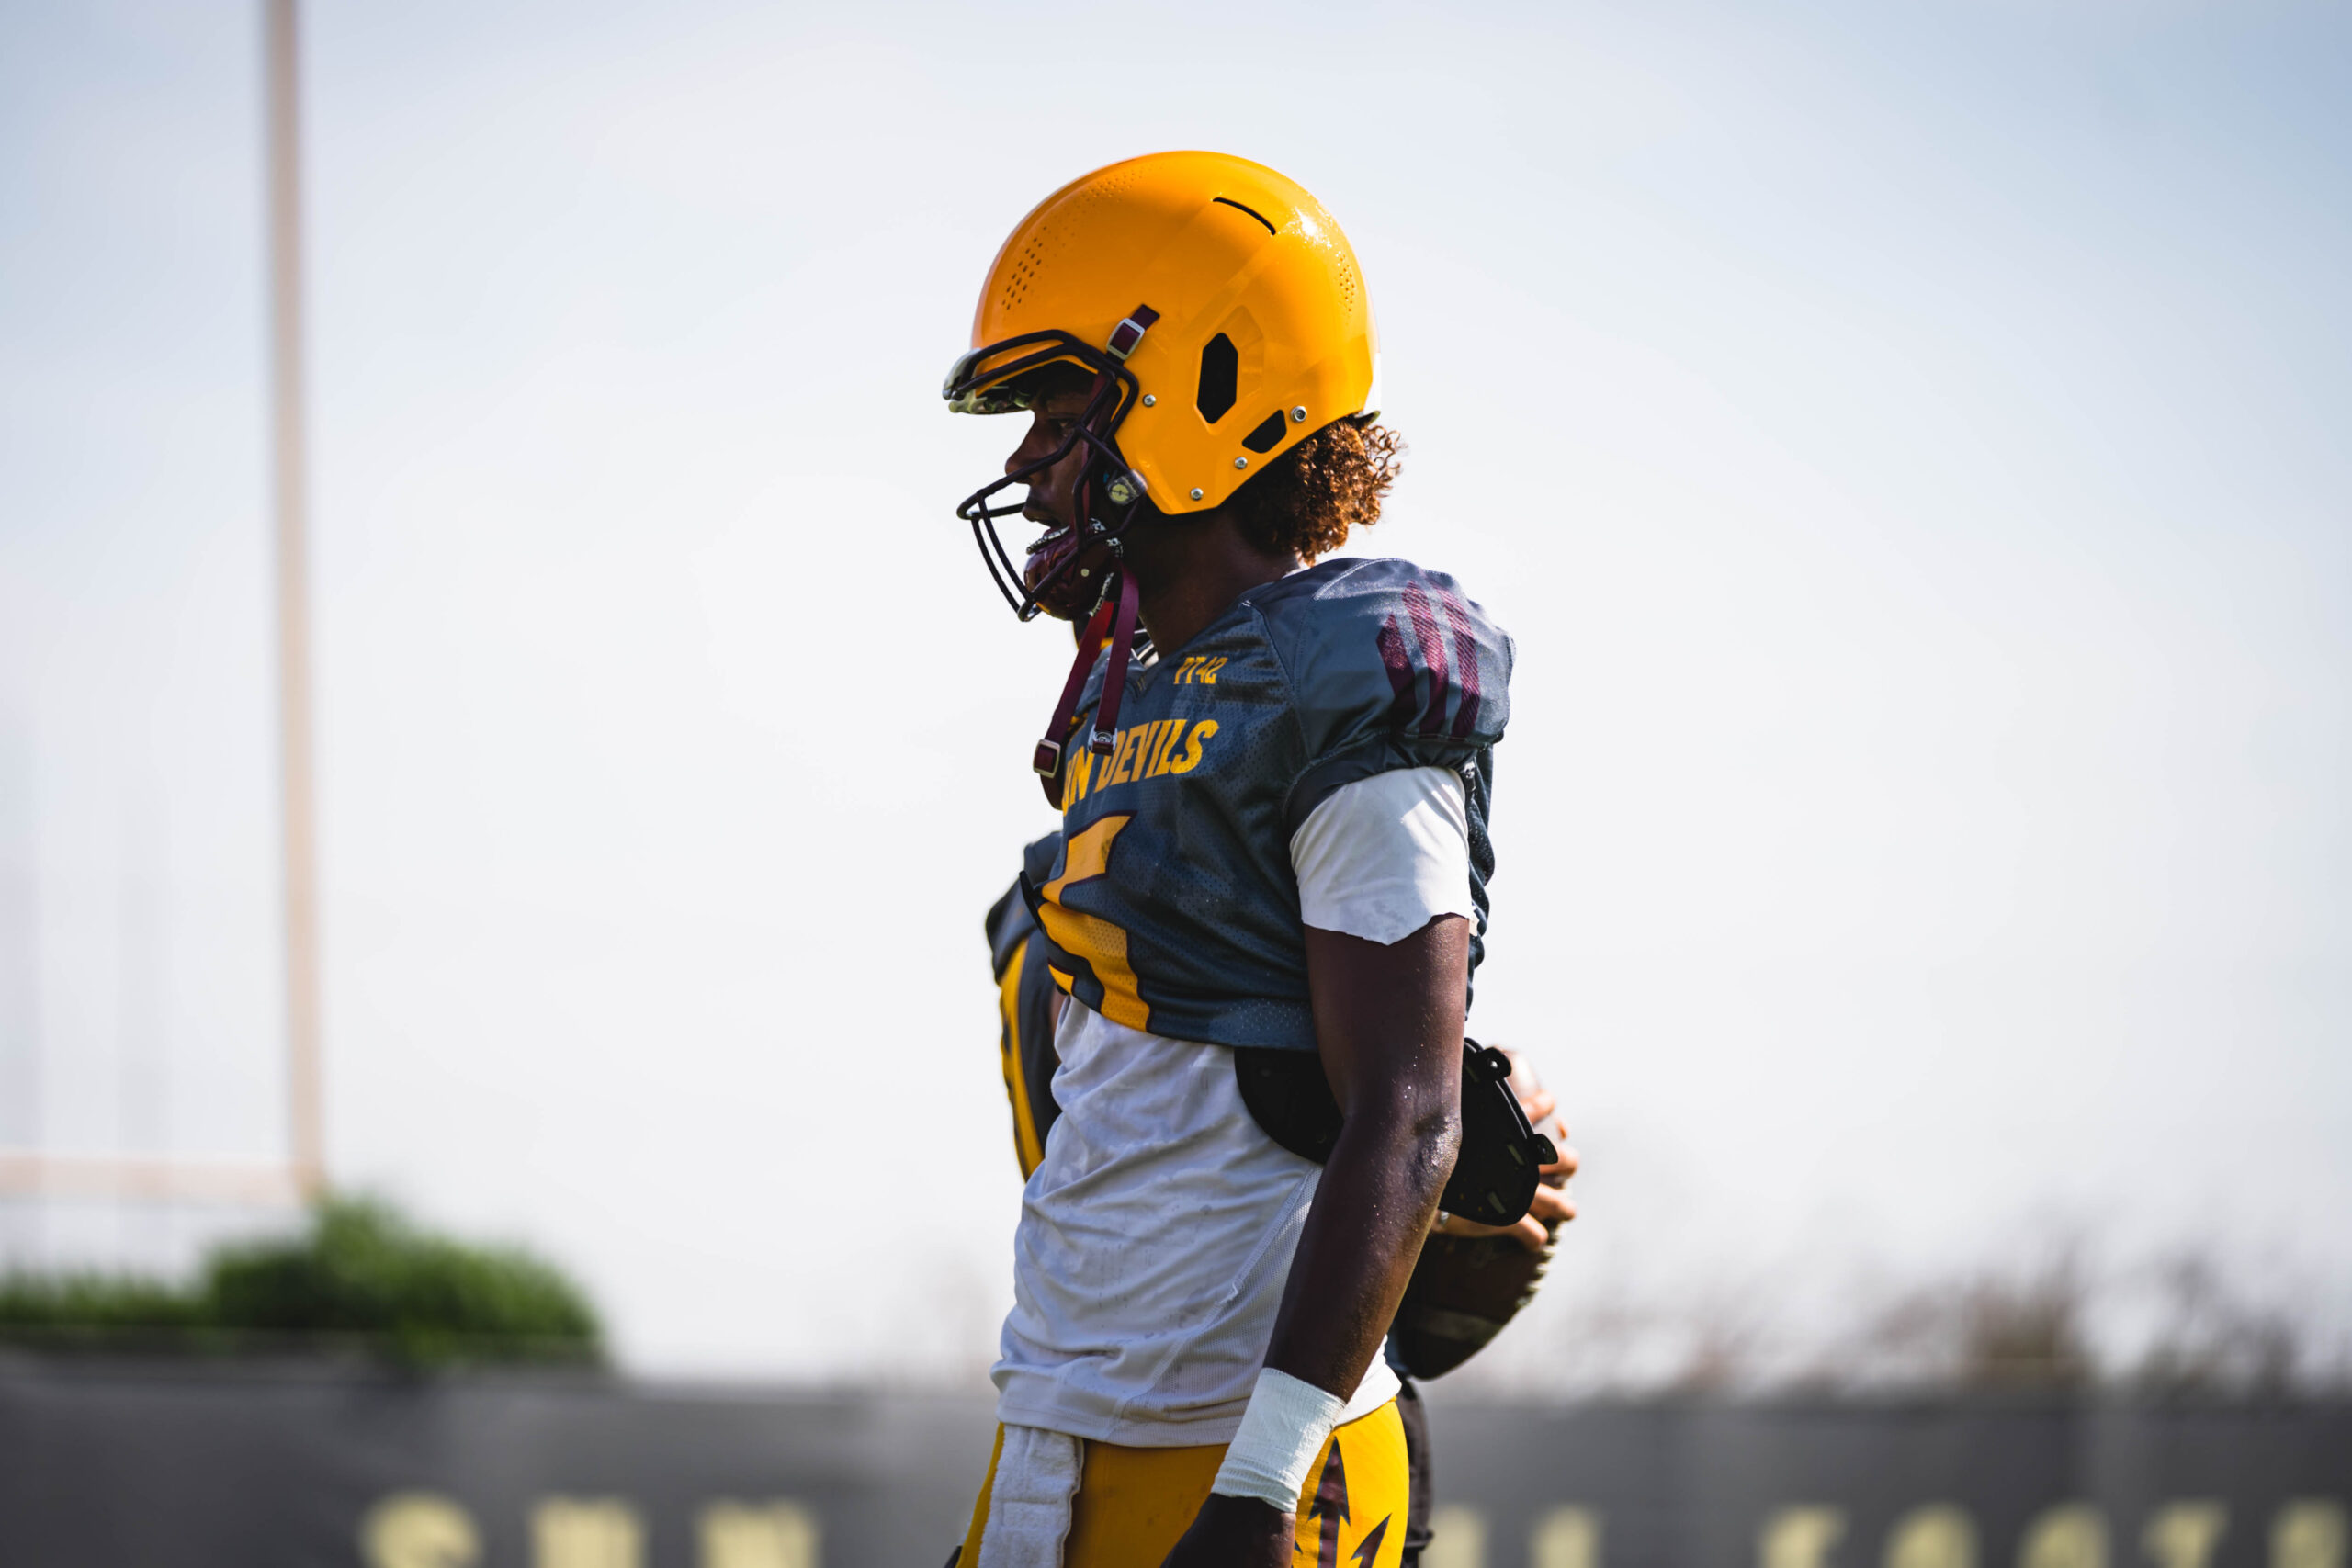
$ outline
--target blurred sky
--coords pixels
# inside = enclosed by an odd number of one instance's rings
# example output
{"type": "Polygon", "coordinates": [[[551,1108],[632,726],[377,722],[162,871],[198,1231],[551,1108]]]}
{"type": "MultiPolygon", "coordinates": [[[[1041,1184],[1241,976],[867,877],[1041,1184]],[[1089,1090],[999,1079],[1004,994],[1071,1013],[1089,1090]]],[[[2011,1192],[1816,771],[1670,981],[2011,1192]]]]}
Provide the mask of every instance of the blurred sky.
{"type": "MultiPolygon", "coordinates": [[[[1450,569],[1519,638],[1513,730],[1499,753],[1494,932],[1473,1027],[1533,1051],[1561,1090],[1592,1170],[1555,1294],[1753,1280],[1776,1292],[1993,1257],[2070,1226],[2118,1249],[2189,1244],[2282,1261],[2323,1297],[2352,1297],[2352,12],[2257,3],[1299,7],[310,5],[304,45],[331,1168],[468,1231],[527,1237],[585,1274],[642,1369],[826,1376],[959,1366],[993,1341],[1016,1200],[979,918],[1046,818],[1025,767],[1066,645],[1004,615],[950,511],[1017,438],[1009,423],[949,419],[935,397],[997,243],[1032,202],[1083,169],[1146,150],[1206,145],[1270,162],[1316,191],[1352,236],[1378,308],[1390,417],[1415,447],[1389,519],[1357,547],[1450,569]]],[[[0,10],[0,1144],[266,1155],[279,1146],[258,5],[175,3],[0,10]]],[[[102,1256],[119,1236],[51,1217],[48,1247],[102,1256]]]]}

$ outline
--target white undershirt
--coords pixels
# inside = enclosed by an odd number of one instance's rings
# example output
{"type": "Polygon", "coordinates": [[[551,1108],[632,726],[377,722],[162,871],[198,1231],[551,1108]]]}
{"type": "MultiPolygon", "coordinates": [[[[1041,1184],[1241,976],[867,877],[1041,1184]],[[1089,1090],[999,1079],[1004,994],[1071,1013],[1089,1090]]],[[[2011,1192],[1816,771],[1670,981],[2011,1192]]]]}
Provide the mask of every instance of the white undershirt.
{"type": "MultiPolygon", "coordinates": [[[[995,1370],[1000,1421],[1123,1445],[1169,1447],[1227,1442],[1235,1433],[1261,1366],[1286,1276],[1322,1168],[1273,1145],[1241,1103],[1229,1048],[1172,1040],[1120,1025],[1073,1001],[1056,1032],[1060,1064],[1051,1084],[1060,1112],[1026,1188],[1015,1243],[1015,1305],[1005,1322],[995,1370]]],[[[1317,807],[1290,842],[1305,923],[1385,943],[1402,939],[1441,914],[1473,915],[1462,779],[1445,769],[1395,770],[1342,787],[1317,807]]],[[[1396,1374],[1377,1358],[1340,1416],[1351,1420],[1396,1396],[1396,1374]]]]}
{"type": "Polygon", "coordinates": [[[1299,887],[1304,925],[1354,935],[1385,945],[1411,934],[1437,915],[1451,913],[1476,919],[1469,888],[1466,805],[1461,775],[1445,770],[1424,767],[1386,772],[1343,786],[1317,807],[1292,837],[1289,852],[1299,887]]]}

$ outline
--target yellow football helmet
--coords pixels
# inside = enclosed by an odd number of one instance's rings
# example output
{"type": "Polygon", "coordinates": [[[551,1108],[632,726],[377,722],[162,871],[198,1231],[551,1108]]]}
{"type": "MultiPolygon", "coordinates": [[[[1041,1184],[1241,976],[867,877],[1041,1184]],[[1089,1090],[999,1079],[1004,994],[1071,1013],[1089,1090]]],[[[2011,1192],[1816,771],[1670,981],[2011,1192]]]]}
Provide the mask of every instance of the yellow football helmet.
{"type": "Polygon", "coordinates": [[[996,414],[1027,407],[1036,373],[1052,365],[1076,365],[1093,376],[1093,397],[1078,428],[1058,451],[978,491],[959,506],[1001,592],[1024,621],[1043,610],[1082,615],[1114,581],[1120,536],[1137,513],[1180,514],[1213,509],[1299,439],[1336,421],[1378,412],[1378,352],[1370,304],[1354,254],[1333,217],[1302,187],[1266,166],[1226,154],[1174,151],[1123,161],[1074,180],[1039,204],[1011,233],[988,274],[975,313],[971,347],[951,368],[942,390],[953,412],[996,414]],[[1096,455],[1080,489],[1080,523],[1035,540],[1017,570],[993,525],[1022,506],[993,498],[1061,461],[1081,441],[1096,455]]]}

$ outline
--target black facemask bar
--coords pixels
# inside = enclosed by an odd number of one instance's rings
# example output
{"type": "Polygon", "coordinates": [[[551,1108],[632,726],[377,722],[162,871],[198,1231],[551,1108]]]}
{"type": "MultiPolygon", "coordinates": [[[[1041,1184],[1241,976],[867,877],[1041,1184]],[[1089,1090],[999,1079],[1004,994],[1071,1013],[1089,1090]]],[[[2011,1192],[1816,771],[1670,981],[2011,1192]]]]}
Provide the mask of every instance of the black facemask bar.
{"type": "MultiPolygon", "coordinates": [[[[1025,623],[1042,612],[1043,601],[1079,567],[1090,543],[1107,543],[1113,549],[1142,502],[1147,482],[1118,455],[1115,434],[1136,400],[1139,386],[1119,353],[1093,346],[1064,332],[1050,331],[1023,334],[977,349],[957,361],[942,390],[954,405],[974,412],[1010,412],[1027,403],[1018,393],[990,394],[1033,370],[1074,361],[1095,373],[1095,385],[1084,413],[1057,449],[986,485],[957,504],[956,515],[968,523],[990,577],[1018,618],[1025,623]],[[1023,564],[1012,558],[996,527],[997,519],[1020,513],[1026,500],[991,504],[992,499],[1012,486],[1023,486],[1066,459],[1082,443],[1093,456],[1076,491],[1077,516],[1069,525],[1080,534],[1057,565],[1033,586],[1024,581],[1023,564]],[[1032,344],[1031,351],[979,375],[978,365],[1032,344]],[[1096,515],[1098,494],[1115,510],[1108,517],[1096,515]]],[[[1156,314],[1140,308],[1113,340],[1130,348],[1156,314]]]]}

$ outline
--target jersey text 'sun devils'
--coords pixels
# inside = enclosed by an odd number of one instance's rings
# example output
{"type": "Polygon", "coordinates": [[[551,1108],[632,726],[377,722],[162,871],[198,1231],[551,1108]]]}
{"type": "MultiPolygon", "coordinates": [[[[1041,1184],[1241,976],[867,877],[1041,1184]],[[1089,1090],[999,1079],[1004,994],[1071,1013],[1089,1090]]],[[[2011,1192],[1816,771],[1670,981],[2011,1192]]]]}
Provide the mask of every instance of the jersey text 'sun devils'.
{"type": "MultiPolygon", "coordinates": [[[[1470,962],[1479,962],[1493,859],[1487,833],[1494,746],[1506,727],[1512,643],[1447,576],[1396,560],[1330,560],[1247,592],[1183,648],[1129,670],[1120,728],[1106,757],[1073,748],[1065,765],[1063,850],[1036,892],[1055,981],[1107,1019],[1172,1038],[1235,1046],[1314,1050],[1299,897],[1287,851],[1293,833],[1334,789],[1392,769],[1436,765],[1462,775],[1469,814],[1472,893],[1479,916],[1470,962]]],[[[1090,730],[1108,655],[1089,678],[1075,733],[1090,730]]]]}

